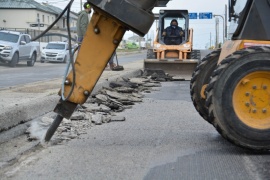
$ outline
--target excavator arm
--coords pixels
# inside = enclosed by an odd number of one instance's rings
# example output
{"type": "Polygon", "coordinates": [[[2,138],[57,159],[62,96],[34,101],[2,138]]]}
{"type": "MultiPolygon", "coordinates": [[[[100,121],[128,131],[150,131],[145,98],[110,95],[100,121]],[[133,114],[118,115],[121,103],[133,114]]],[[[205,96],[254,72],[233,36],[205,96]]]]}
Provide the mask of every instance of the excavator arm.
{"type": "Polygon", "coordinates": [[[80,48],[78,55],[74,64],[74,69],[68,75],[65,80],[64,87],[60,92],[66,97],[70,94],[67,100],[60,99],[54,110],[58,114],[52,125],[48,130],[45,137],[45,141],[49,141],[57,128],[61,122],[63,118],[69,119],[76,108],[78,104],[83,104],[87,100],[113,53],[121,41],[126,31],[131,30],[139,35],[144,36],[151,27],[154,20],[154,16],[151,10],[155,7],[165,7],[169,0],[127,0],[123,1],[113,0],[88,0],[94,9],[94,13],[88,26],[86,34],[80,48]]]}

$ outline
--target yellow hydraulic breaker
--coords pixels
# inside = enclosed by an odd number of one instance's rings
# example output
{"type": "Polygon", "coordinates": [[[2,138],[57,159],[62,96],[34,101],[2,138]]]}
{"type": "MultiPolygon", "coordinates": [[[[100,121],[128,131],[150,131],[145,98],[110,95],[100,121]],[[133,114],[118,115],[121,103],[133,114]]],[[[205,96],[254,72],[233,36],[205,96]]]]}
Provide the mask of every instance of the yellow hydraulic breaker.
{"type": "Polygon", "coordinates": [[[66,78],[64,85],[63,96],[68,97],[67,100],[60,99],[54,110],[58,115],[51,126],[48,130],[45,137],[45,141],[49,141],[50,139],[61,122],[63,118],[69,119],[77,106],[77,104],[82,104],[87,100],[104,69],[113,53],[119,44],[126,30],[131,30],[142,36],[146,34],[150,28],[154,20],[154,16],[152,13],[152,8],[158,4],[159,0],[127,0],[123,1],[115,0],[88,0],[94,9],[94,13],[88,26],[86,34],[82,43],[76,60],[74,64],[74,68],[66,78]],[[73,78],[74,71],[75,75],[73,78]]]}

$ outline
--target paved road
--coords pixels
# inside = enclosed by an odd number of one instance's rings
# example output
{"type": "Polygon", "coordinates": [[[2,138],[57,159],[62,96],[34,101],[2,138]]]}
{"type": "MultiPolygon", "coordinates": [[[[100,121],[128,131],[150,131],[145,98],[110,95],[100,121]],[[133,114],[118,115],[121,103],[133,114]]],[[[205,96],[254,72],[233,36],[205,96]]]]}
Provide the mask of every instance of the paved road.
{"type": "Polygon", "coordinates": [[[22,158],[17,165],[11,168],[6,175],[8,175],[13,179],[64,179],[119,180],[117,179],[139,180],[143,179],[148,180],[188,180],[192,179],[197,180],[226,180],[230,179],[237,180],[265,180],[270,178],[270,155],[250,152],[237,147],[224,140],[211,125],[204,121],[198,114],[194,108],[190,99],[189,92],[189,81],[184,82],[168,82],[163,84],[161,89],[146,95],[144,102],[136,105],[131,109],[125,111],[120,114],[126,117],[126,122],[110,123],[104,124],[100,126],[95,126],[87,131],[87,134],[81,135],[80,138],[55,146],[46,147],[22,158]]]}
{"type": "MultiPolygon", "coordinates": [[[[18,85],[22,85],[27,83],[31,83],[39,81],[49,80],[51,79],[64,77],[63,76],[66,66],[66,64],[60,63],[44,63],[36,62],[34,66],[35,67],[28,67],[27,68],[26,63],[23,62],[19,64],[15,68],[11,68],[6,64],[4,64],[0,63],[0,88],[5,88],[18,85]]],[[[124,56],[118,56],[119,63],[120,65],[124,65],[127,63],[133,62],[135,61],[144,59],[146,55],[144,50],[142,53],[126,55],[124,56]]]]}

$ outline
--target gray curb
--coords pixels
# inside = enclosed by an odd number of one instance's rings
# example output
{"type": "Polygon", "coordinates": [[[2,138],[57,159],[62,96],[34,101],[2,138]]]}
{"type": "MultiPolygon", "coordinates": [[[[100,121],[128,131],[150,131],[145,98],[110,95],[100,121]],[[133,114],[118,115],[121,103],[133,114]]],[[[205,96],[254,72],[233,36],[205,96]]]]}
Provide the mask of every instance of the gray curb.
{"type": "MultiPolygon", "coordinates": [[[[10,108],[6,111],[0,113],[0,132],[11,128],[28,121],[32,120],[45,114],[52,111],[55,107],[60,98],[58,95],[51,95],[38,99],[36,99],[30,102],[18,104],[18,105],[10,108]]],[[[92,93],[93,94],[97,92],[103,87],[108,87],[110,82],[122,77],[129,78],[138,76],[142,74],[142,70],[136,70],[128,72],[124,74],[110,78],[104,81],[100,82],[97,83],[92,93]]]]}

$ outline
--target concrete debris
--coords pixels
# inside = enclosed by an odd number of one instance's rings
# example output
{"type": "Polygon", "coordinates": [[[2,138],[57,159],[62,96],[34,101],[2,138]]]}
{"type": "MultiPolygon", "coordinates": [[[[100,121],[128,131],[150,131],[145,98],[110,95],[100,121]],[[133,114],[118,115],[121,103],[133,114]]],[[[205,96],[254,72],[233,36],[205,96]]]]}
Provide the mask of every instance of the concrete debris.
{"type": "Polygon", "coordinates": [[[74,112],[71,117],[70,119],[73,120],[84,120],[85,118],[85,113],[81,112],[77,112],[79,111],[75,112],[74,112]]]}
{"type": "Polygon", "coordinates": [[[103,117],[102,122],[105,123],[109,123],[111,120],[111,116],[109,115],[103,115],[103,117]]]}
{"type": "Polygon", "coordinates": [[[154,79],[157,81],[162,82],[166,82],[168,80],[166,78],[158,77],[154,79]]]}
{"type": "Polygon", "coordinates": [[[108,85],[112,88],[121,87],[136,88],[138,87],[138,84],[124,81],[118,81],[120,82],[115,81],[113,82],[112,82],[108,85]]]}
{"type": "Polygon", "coordinates": [[[128,96],[127,96],[124,94],[123,94],[113,91],[106,90],[106,94],[112,98],[122,100],[128,100],[128,96]]]}
{"type": "MultiPolygon", "coordinates": [[[[135,103],[131,101],[125,100],[121,100],[121,103],[125,106],[130,105],[134,105],[135,103]]],[[[126,108],[125,107],[125,109],[126,109],[126,108]]]]}
{"type": "Polygon", "coordinates": [[[132,93],[132,96],[139,98],[143,98],[144,96],[144,95],[137,93],[132,93]]]}
{"type": "Polygon", "coordinates": [[[132,93],[136,90],[134,88],[124,87],[118,87],[114,89],[119,93],[132,93]]]}
{"type": "Polygon", "coordinates": [[[166,73],[161,69],[145,69],[143,73],[143,76],[153,76],[155,74],[159,76],[166,76],[166,73]]]}
{"type": "Polygon", "coordinates": [[[144,87],[160,87],[162,86],[158,83],[146,83],[145,82],[144,87]]]}
{"type": "Polygon", "coordinates": [[[85,115],[85,119],[91,122],[92,120],[92,114],[88,112],[86,112],[85,115]]]}
{"type": "Polygon", "coordinates": [[[101,125],[103,122],[103,115],[99,113],[95,114],[92,116],[92,122],[96,125],[101,125]]]}
{"type": "Polygon", "coordinates": [[[130,82],[135,83],[140,85],[144,85],[146,82],[150,82],[150,79],[142,78],[132,78],[131,77],[130,82]]]}
{"type": "Polygon", "coordinates": [[[151,79],[154,80],[162,82],[167,81],[171,81],[172,79],[172,77],[165,73],[163,70],[159,69],[145,69],[143,75],[144,76],[148,76],[146,77],[150,76],[151,79]]]}
{"type": "Polygon", "coordinates": [[[151,91],[149,90],[145,90],[144,93],[151,93],[151,91]]]}
{"type": "MultiPolygon", "coordinates": [[[[143,94],[141,93],[149,93],[154,90],[155,87],[161,87],[160,82],[156,80],[159,78],[167,80],[167,79],[161,76],[167,76],[164,72],[154,72],[154,76],[161,75],[154,80],[150,76],[143,78],[136,78],[126,79],[120,78],[113,82],[109,84],[110,87],[105,87],[101,90],[93,95],[89,97],[85,104],[78,106],[70,119],[63,119],[54,136],[52,140],[56,144],[62,141],[66,141],[77,138],[79,135],[84,134],[92,127],[96,125],[101,125],[105,123],[120,121],[124,121],[127,119],[121,116],[117,116],[117,113],[125,110],[126,109],[131,109],[134,104],[138,102],[142,102],[143,94]]],[[[48,115],[41,118],[40,120],[33,123],[27,131],[29,140],[42,140],[48,128],[52,123],[56,115],[54,112],[48,115]]],[[[149,75],[149,72],[145,73],[149,75]]]]}
{"type": "Polygon", "coordinates": [[[97,96],[96,94],[96,99],[101,102],[107,102],[108,101],[108,97],[107,96],[102,94],[98,94],[97,96]]]}
{"type": "Polygon", "coordinates": [[[142,99],[135,97],[131,94],[123,94],[113,91],[109,91],[107,90],[106,92],[110,97],[115,99],[121,103],[124,104],[123,102],[142,102],[142,99]]]}
{"type": "Polygon", "coordinates": [[[184,81],[186,79],[184,77],[178,76],[173,76],[172,79],[174,81],[184,81]]]}
{"type": "Polygon", "coordinates": [[[100,112],[108,112],[108,114],[111,110],[111,108],[103,104],[98,105],[97,103],[91,104],[86,103],[82,106],[84,107],[86,112],[93,112],[91,113],[100,112]]]}
{"type": "Polygon", "coordinates": [[[98,107],[100,107],[100,111],[104,112],[108,112],[108,114],[111,110],[112,109],[107,106],[103,104],[102,104],[98,107]]]}

